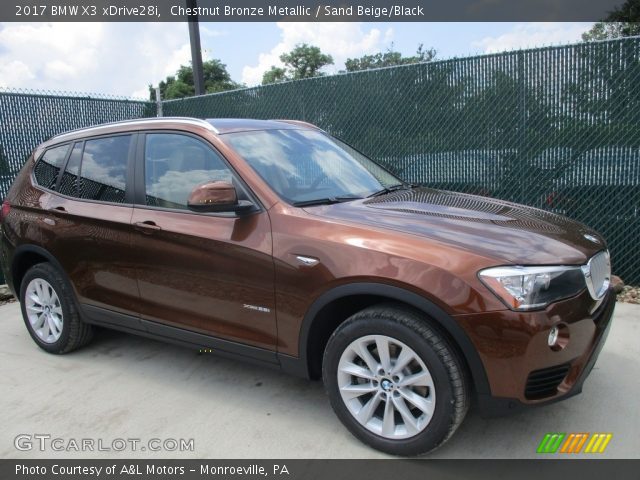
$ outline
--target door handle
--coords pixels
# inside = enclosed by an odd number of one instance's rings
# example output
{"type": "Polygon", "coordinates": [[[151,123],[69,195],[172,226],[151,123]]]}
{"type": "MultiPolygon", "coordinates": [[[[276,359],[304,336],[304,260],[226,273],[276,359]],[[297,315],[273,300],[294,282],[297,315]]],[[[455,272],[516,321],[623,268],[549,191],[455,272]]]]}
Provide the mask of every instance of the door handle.
{"type": "Polygon", "coordinates": [[[66,208],[62,206],[59,206],[51,208],[48,210],[56,212],[65,213],[67,212],[66,208]]]}
{"type": "Polygon", "coordinates": [[[152,221],[147,221],[143,222],[138,222],[134,223],[134,228],[145,234],[151,234],[158,231],[162,230],[162,228],[152,221]]]}

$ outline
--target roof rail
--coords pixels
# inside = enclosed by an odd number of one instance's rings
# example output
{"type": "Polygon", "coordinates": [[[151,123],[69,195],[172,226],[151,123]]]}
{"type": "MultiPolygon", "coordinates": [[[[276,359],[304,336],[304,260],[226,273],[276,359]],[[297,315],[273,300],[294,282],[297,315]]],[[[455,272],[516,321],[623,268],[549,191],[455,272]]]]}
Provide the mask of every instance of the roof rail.
{"type": "Polygon", "coordinates": [[[210,123],[205,120],[191,117],[149,117],[147,118],[140,118],[106,123],[92,126],[79,128],[56,135],[51,138],[57,139],[75,133],[91,131],[91,130],[100,129],[111,126],[124,125],[131,125],[139,123],[159,122],[166,121],[178,123],[182,123],[200,126],[212,131],[217,134],[220,132],[210,123]]]}
{"type": "Polygon", "coordinates": [[[269,119],[272,121],[276,121],[290,124],[294,125],[303,126],[311,128],[315,130],[323,131],[321,128],[315,125],[305,121],[296,120],[284,119],[269,119]]]}

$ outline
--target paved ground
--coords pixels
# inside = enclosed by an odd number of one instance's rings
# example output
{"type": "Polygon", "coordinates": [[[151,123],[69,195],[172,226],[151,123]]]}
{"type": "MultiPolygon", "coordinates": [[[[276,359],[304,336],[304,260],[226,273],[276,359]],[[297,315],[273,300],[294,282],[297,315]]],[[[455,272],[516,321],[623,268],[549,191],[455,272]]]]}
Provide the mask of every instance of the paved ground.
{"type": "MultiPolygon", "coordinates": [[[[20,317],[18,303],[0,307],[0,457],[107,458],[153,457],[196,458],[375,458],[383,455],[361,444],[346,431],[333,414],[320,383],[303,381],[277,372],[162,343],[114,332],[104,332],[87,348],[66,356],[49,355],[38,349],[28,335],[20,317]],[[64,439],[101,438],[107,447],[116,438],[139,438],[145,442],[154,438],[194,438],[194,452],[155,453],[151,452],[20,452],[13,447],[16,434],[47,434],[64,439]]],[[[431,458],[534,458],[537,445],[546,432],[613,432],[613,438],[604,456],[614,458],[640,458],[640,416],[637,409],[640,390],[640,305],[618,304],[608,342],[581,395],[567,401],[506,418],[484,420],[472,411],[454,437],[431,458]]]]}

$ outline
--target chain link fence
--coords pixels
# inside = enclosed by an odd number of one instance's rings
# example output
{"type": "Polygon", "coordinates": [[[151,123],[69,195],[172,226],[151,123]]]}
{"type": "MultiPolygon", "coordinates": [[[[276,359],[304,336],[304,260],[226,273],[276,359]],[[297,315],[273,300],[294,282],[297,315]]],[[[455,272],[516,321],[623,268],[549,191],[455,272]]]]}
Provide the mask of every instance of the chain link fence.
{"type": "MultiPolygon", "coordinates": [[[[640,37],[620,40],[526,50],[337,75],[163,102],[164,116],[280,118],[306,120],[347,141],[410,182],[515,201],[576,218],[601,232],[609,241],[615,272],[628,283],[640,284],[640,256],[637,252],[637,242],[640,237],[640,37]]],[[[156,115],[156,103],[118,99],[62,97],[0,92],[0,165],[3,181],[0,186],[2,196],[31,149],[46,137],[73,128],[102,122],[156,115]]]]}
{"type": "Polygon", "coordinates": [[[156,115],[156,104],[152,102],[138,101],[102,95],[81,96],[69,93],[41,92],[0,89],[0,197],[4,198],[11,183],[32,151],[38,144],[54,135],[70,130],[108,122],[156,115]]]}

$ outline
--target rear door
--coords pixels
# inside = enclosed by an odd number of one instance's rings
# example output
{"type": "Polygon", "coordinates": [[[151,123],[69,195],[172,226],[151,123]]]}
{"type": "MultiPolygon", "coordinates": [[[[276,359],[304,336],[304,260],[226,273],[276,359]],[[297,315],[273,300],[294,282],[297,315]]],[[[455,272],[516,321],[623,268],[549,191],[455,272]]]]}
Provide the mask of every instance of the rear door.
{"type": "Polygon", "coordinates": [[[237,187],[239,198],[254,200],[247,188],[220,153],[201,138],[182,132],[158,131],[140,134],[138,169],[136,173],[136,204],[133,215],[135,258],[140,296],[139,310],[147,328],[154,333],[180,335],[177,331],[160,327],[176,327],[184,330],[271,350],[276,348],[276,324],[271,229],[267,212],[259,208],[250,215],[196,213],[187,209],[187,197],[198,184],[216,180],[232,182],[237,187]]]}
{"type": "Polygon", "coordinates": [[[132,163],[135,153],[137,135],[127,134],[92,138],[74,143],[63,170],[47,203],[47,219],[43,222],[42,243],[60,263],[71,280],[79,300],[88,315],[96,315],[112,323],[124,323],[133,326],[137,322],[127,317],[137,317],[136,307],[139,300],[135,270],[132,257],[132,234],[131,219],[133,211],[132,163]],[[124,314],[118,322],[104,316],[106,311],[124,314]]]}

